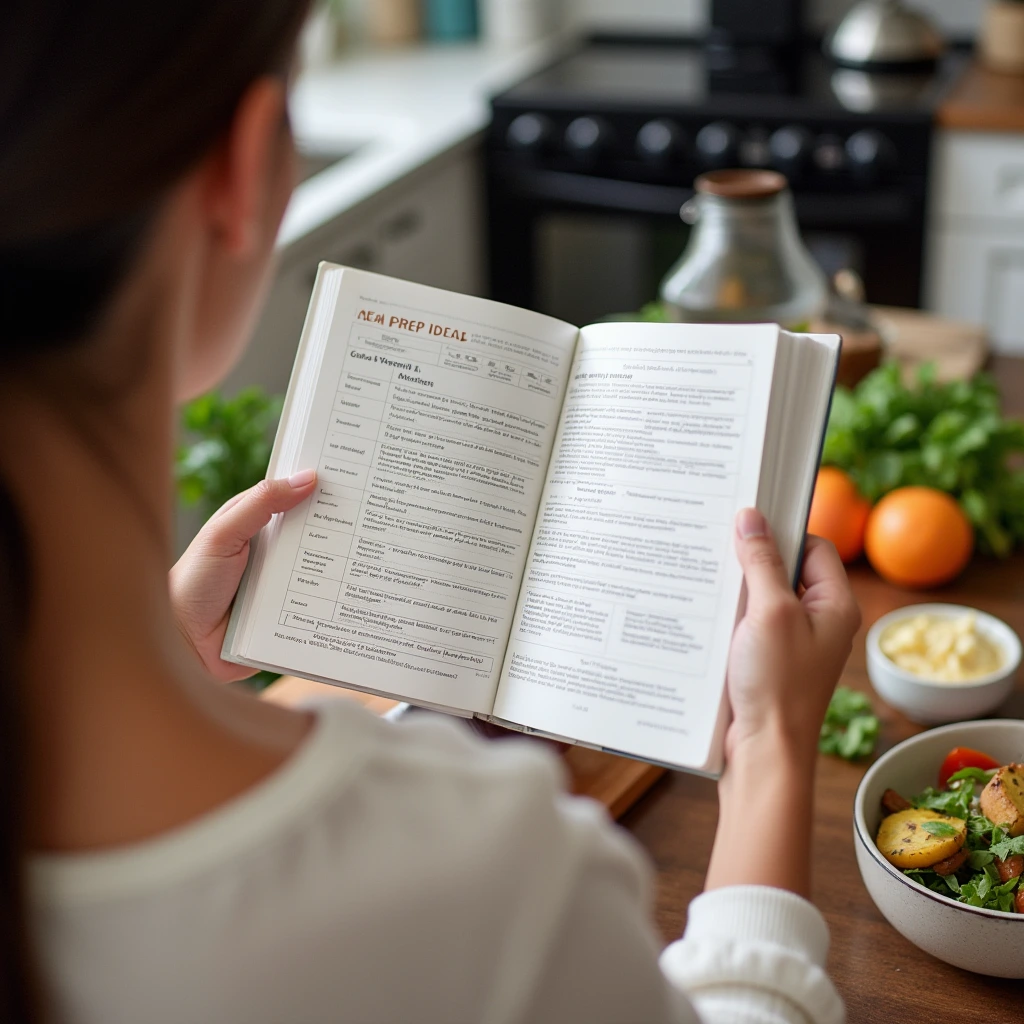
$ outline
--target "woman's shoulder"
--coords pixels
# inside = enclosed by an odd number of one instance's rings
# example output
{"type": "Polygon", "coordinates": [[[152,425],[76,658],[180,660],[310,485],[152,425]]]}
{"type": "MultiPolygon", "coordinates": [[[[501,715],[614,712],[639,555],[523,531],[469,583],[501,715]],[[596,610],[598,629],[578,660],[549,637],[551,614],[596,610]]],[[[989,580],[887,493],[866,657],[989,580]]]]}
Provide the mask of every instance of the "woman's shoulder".
{"type": "Polygon", "coordinates": [[[614,877],[635,902],[645,894],[642,860],[610,827],[601,807],[564,796],[560,765],[548,752],[516,739],[485,743],[455,723],[425,716],[405,723],[389,723],[342,703],[322,709],[314,732],[290,762],[254,791],[177,833],[122,851],[37,861],[34,867],[38,932],[55,980],[69,992],[70,1004],[95,1006],[97,1020],[144,1019],[111,1014],[115,997],[94,979],[131,976],[145,995],[151,1022],[209,1019],[196,1010],[228,998],[222,979],[232,977],[231,1004],[217,1019],[289,1019],[289,1006],[349,1007],[355,1019],[413,1019],[423,998],[431,1003],[430,1020],[490,1019],[497,1003],[530,999],[585,876],[608,889],[614,877]],[[169,956],[176,964],[173,980],[166,971],[169,956]],[[166,1016],[152,1017],[154,1005],[166,1008],[166,1016]]]}
{"type": "Polygon", "coordinates": [[[617,893],[639,915],[645,893],[643,863],[626,839],[610,828],[602,807],[565,797],[557,758],[517,739],[484,742],[456,723],[425,716],[390,724],[342,702],[320,711],[313,732],[289,763],[246,796],[169,836],[122,851],[36,861],[36,927],[50,977],[79,1021],[143,1020],[155,1024],[195,1020],[248,1021],[295,1020],[295,1007],[303,1007],[309,1020],[332,1020],[341,1006],[350,1020],[453,1020],[518,1019],[537,994],[560,938],[578,933],[568,926],[601,893],[617,893]],[[132,978],[131,991],[110,983],[111,978],[132,978]]]}
{"type": "Polygon", "coordinates": [[[197,821],[147,842],[94,854],[34,858],[31,867],[37,901],[67,905],[153,894],[180,886],[208,884],[227,868],[237,883],[251,864],[263,873],[277,850],[306,860],[304,874],[290,872],[295,885],[327,866],[316,858],[344,856],[348,868],[376,875],[382,858],[401,867],[408,878],[458,869],[460,884],[469,886],[501,864],[505,870],[528,872],[530,865],[543,863],[548,870],[578,859],[581,849],[615,847],[620,856],[629,845],[611,833],[601,807],[566,797],[564,772],[559,760],[537,744],[517,739],[484,742],[464,725],[438,715],[414,714],[399,722],[383,721],[345,700],[317,707],[317,723],[309,738],[281,769],[248,792],[197,821]]]}
{"type": "MultiPolygon", "coordinates": [[[[416,859],[429,870],[437,868],[435,858],[445,860],[462,886],[492,878],[496,866],[525,885],[529,874],[571,874],[583,856],[594,857],[605,851],[632,862],[640,860],[628,838],[611,828],[605,809],[592,801],[573,798],[566,793],[567,775],[562,760],[540,743],[512,736],[495,740],[482,740],[465,724],[443,716],[414,713],[398,723],[359,720],[363,743],[360,764],[349,793],[340,795],[335,805],[339,822],[350,821],[355,813],[371,835],[399,835],[416,848],[416,859]]],[[[338,716],[343,731],[352,712],[347,710],[338,716]]]]}

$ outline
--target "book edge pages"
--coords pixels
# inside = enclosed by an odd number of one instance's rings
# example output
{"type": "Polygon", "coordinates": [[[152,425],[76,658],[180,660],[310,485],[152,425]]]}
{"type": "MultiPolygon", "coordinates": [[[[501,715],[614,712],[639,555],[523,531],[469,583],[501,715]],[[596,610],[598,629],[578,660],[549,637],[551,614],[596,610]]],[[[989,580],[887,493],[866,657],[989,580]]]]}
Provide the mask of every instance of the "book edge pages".
{"type": "MultiPolygon", "coordinates": [[[[446,714],[463,719],[480,718],[485,717],[451,706],[423,701],[412,701],[399,694],[311,673],[304,672],[299,678],[305,679],[346,690],[353,690],[398,702],[401,708],[417,707],[446,714]]],[[[231,660],[235,663],[258,670],[284,674],[296,675],[286,667],[241,656],[236,656],[231,660]]],[[[393,713],[397,714],[397,708],[384,717],[391,718],[393,713]]]]}
{"type": "MultiPolygon", "coordinates": [[[[284,468],[292,469],[291,464],[300,448],[305,423],[292,429],[294,418],[308,412],[315,382],[326,346],[344,271],[335,265],[322,261],[318,268],[279,422],[286,425],[284,431],[279,428],[275,438],[266,476],[267,480],[276,478],[284,468]]],[[[250,545],[249,557],[233,603],[222,647],[222,658],[235,661],[248,647],[251,613],[260,588],[256,583],[270,542],[277,531],[279,517],[275,516],[250,545]]]]}
{"type": "MultiPolygon", "coordinates": [[[[708,760],[702,773],[718,779],[724,769],[724,739],[731,717],[727,689],[723,689],[722,700],[714,731],[708,760]],[[717,749],[718,757],[713,755],[717,749]]],[[[841,347],[841,336],[816,334],[811,336],[817,338],[837,338],[840,344],[830,347],[833,353],[833,364],[830,376],[829,395],[819,433],[819,439],[815,455],[812,461],[815,466],[820,462],[838,375],[841,347]]],[[[814,487],[814,474],[811,474],[811,485],[806,488],[802,504],[802,539],[795,558],[792,574],[792,583],[795,591],[799,583],[806,544],[806,538],[814,487]]],[[[746,589],[744,585],[737,613],[736,627],[743,617],[746,601],[746,589]]],[[[784,335],[795,333],[780,329],[780,341],[784,335]]]]}
{"type": "Polygon", "coordinates": [[[829,395],[824,414],[824,418],[820,428],[817,448],[813,463],[815,470],[811,477],[811,484],[804,501],[802,541],[795,562],[792,580],[794,590],[798,588],[806,546],[806,541],[817,469],[820,465],[837,384],[842,350],[842,336],[837,334],[809,334],[815,338],[836,338],[839,343],[831,347],[833,354],[833,362],[829,390],[829,395]]]}
{"type": "Polygon", "coordinates": [[[589,742],[531,727],[527,727],[499,717],[477,715],[479,719],[523,735],[593,750],[630,760],[648,764],[674,771],[684,771],[689,774],[716,780],[720,776],[702,768],[681,763],[654,759],[589,742]]]}

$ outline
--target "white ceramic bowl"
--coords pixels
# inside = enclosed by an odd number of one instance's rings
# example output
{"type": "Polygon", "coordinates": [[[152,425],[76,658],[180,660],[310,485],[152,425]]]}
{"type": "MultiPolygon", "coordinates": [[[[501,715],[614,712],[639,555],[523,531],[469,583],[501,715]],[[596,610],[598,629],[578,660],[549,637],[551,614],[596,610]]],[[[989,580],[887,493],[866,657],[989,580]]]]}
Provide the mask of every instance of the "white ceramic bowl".
{"type": "Polygon", "coordinates": [[[917,604],[901,608],[880,618],[869,630],[866,642],[866,659],[869,678],[880,697],[915,722],[928,725],[960,721],[989,714],[1002,704],[1012,692],[1022,653],[1021,642],[1014,630],[994,616],[965,606],[945,604],[917,604]],[[881,636],[890,625],[920,614],[956,618],[968,614],[976,615],[976,629],[1003,651],[1005,661],[997,671],[962,683],[936,682],[902,669],[882,652],[879,643],[881,636]]]}
{"type": "Polygon", "coordinates": [[[853,823],[855,852],[862,879],[876,906],[891,925],[913,944],[943,961],[976,973],[1009,978],[1024,978],[1024,916],[971,907],[924,888],[887,862],[876,848],[875,839],[882,816],[879,799],[887,787],[909,797],[934,784],[942,761],[954,746],[965,746],[984,751],[1003,764],[1024,761],[1024,722],[1010,719],[959,723],[927,731],[892,748],[869,769],[855,794],[853,823]]]}

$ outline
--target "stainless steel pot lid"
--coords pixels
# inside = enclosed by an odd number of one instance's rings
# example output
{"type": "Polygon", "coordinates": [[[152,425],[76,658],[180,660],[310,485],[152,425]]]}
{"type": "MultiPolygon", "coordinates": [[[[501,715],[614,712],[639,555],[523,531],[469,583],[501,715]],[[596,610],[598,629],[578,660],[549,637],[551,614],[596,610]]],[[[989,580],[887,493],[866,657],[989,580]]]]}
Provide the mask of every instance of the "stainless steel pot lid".
{"type": "Polygon", "coordinates": [[[905,68],[909,66],[933,64],[944,52],[945,40],[926,17],[904,6],[901,0],[859,0],[834,30],[826,45],[828,53],[838,63],[857,68],[905,68]]]}

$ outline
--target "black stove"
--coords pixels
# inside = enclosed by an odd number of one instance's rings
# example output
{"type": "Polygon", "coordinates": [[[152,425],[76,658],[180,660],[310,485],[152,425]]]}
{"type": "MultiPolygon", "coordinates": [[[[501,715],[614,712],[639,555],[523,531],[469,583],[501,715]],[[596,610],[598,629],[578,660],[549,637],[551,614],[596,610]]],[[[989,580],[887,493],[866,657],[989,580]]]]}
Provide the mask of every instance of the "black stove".
{"type": "MultiPolygon", "coordinates": [[[[865,114],[856,86],[852,91],[841,69],[836,67],[813,40],[793,49],[776,50],[759,47],[735,48],[696,41],[665,43],[596,38],[558,59],[554,63],[503,93],[500,101],[523,105],[562,106],[593,104],[614,111],[639,104],[660,106],[667,111],[793,117],[865,114]]],[[[855,72],[853,77],[900,83],[903,91],[879,101],[881,110],[900,116],[928,118],[963,60],[955,54],[932,71],[906,74],[855,72]]]]}
{"type": "Polygon", "coordinates": [[[871,300],[914,306],[919,301],[926,194],[935,109],[964,64],[956,54],[926,73],[874,74],[832,66],[816,42],[777,47],[721,45],[704,41],[655,42],[596,39],[582,43],[546,68],[492,99],[493,120],[487,143],[492,223],[492,289],[499,299],[537,305],[530,232],[546,211],[574,210],[642,217],[675,218],[701,171],[726,167],[772,167],[786,174],[793,188],[799,221],[805,230],[850,236],[857,245],[871,300]]]}

